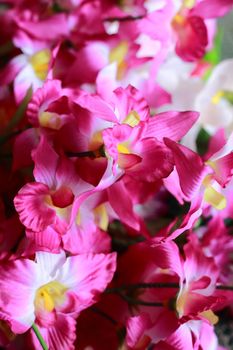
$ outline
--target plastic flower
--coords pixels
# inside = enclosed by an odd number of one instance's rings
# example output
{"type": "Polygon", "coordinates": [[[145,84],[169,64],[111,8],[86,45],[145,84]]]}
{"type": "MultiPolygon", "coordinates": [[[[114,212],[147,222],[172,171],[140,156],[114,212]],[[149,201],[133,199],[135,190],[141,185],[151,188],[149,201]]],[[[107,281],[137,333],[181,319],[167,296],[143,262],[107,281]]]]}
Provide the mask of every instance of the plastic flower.
{"type": "Polygon", "coordinates": [[[32,325],[35,321],[43,327],[48,328],[56,322],[57,315],[62,314],[76,316],[84,309],[89,307],[96,301],[98,296],[106,287],[111,280],[115,271],[115,254],[85,254],[66,258],[64,251],[59,254],[54,254],[43,252],[37,252],[35,261],[27,259],[20,259],[6,263],[1,267],[0,272],[1,297],[0,310],[10,318],[11,328],[13,332],[18,333],[26,332],[32,325]]]}

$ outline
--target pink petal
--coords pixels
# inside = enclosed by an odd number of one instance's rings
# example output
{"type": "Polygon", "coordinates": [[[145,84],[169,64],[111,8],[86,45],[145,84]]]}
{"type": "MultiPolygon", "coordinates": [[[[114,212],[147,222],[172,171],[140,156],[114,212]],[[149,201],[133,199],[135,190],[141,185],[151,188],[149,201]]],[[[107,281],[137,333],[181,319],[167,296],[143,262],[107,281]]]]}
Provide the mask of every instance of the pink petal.
{"type": "Polygon", "coordinates": [[[201,0],[203,1],[199,1],[191,11],[192,15],[200,16],[204,18],[215,18],[223,16],[231,10],[233,6],[233,1],[231,0],[201,0]]]}
{"type": "Polygon", "coordinates": [[[185,306],[184,315],[197,315],[205,311],[211,310],[216,307],[217,304],[221,309],[224,305],[224,300],[221,298],[213,296],[204,296],[200,294],[192,292],[193,293],[189,293],[187,302],[186,302],[185,306]]]}
{"type": "Polygon", "coordinates": [[[169,176],[162,180],[165,186],[165,187],[177,200],[181,205],[184,204],[184,195],[181,189],[179,181],[179,176],[175,167],[174,169],[170,174],[169,176]]]}
{"type": "Polygon", "coordinates": [[[29,121],[35,126],[37,127],[40,125],[39,120],[39,116],[40,112],[46,110],[49,104],[53,101],[57,99],[61,96],[62,87],[61,86],[61,82],[58,80],[47,80],[44,85],[35,92],[29,104],[28,105],[27,113],[29,121]]]}
{"type": "Polygon", "coordinates": [[[76,305],[75,311],[78,312],[88,307],[94,303],[101,292],[103,292],[112,278],[116,268],[116,253],[110,254],[84,254],[76,256],[68,257],[65,263],[59,272],[57,279],[62,283],[68,287],[70,291],[74,293],[78,301],[76,305]]]}
{"type": "Polygon", "coordinates": [[[56,172],[56,185],[58,190],[60,189],[60,194],[64,197],[66,191],[67,195],[67,199],[70,203],[68,204],[71,204],[73,195],[79,195],[84,192],[92,188],[92,187],[93,186],[86,182],[81,179],[80,178],[77,172],[77,169],[72,161],[63,156],[61,156],[57,165],[56,172]]]}
{"type": "Polygon", "coordinates": [[[193,228],[194,224],[201,215],[202,214],[202,210],[201,206],[202,202],[200,198],[198,198],[191,202],[191,204],[190,208],[188,212],[188,213],[184,215],[181,223],[180,223],[178,229],[177,227],[177,223],[178,219],[175,219],[171,224],[166,231],[167,235],[164,240],[172,240],[176,238],[181,234],[187,230],[193,228]]]}
{"type": "Polygon", "coordinates": [[[120,167],[121,168],[126,170],[141,162],[142,161],[141,157],[135,154],[127,154],[119,153],[118,156],[118,160],[117,162],[120,167]]]}
{"type": "Polygon", "coordinates": [[[35,37],[43,41],[48,40],[52,40],[62,38],[66,35],[68,35],[68,25],[67,16],[63,13],[59,14],[53,14],[53,15],[38,21],[28,20],[23,20],[22,16],[15,17],[18,27],[30,35],[29,36],[35,37]]]}
{"type": "Polygon", "coordinates": [[[174,272],[179,276],[183,276],[183,272],[182,259],[181,259],[178,247],[173,241],[169,241],[162,243],[156,243],[157,239],[156,238],[149,241],[148,240],[148,244],[152,246],[154,249],[154,256],[153,260],[160,268],[165,269],[169,269],[174,272]]]}
{"type": "Polygon", "coordinates": [[[192,283],[192,290],[203,289],[207,288],[209,285],[211,281],[211,279],[207,276],[202,276],[200,279],[196,280],[193,282],[192,283]]]}
{"type": "Polygon", "coordinates": [[[145,129],[143,132],[143,138],[150,137],[154,137],[161,141],[162,141],[164,136],[175,141],[179,141],[182,137],[186,135],[186,134],[192,126],[197,120],[199,116],[199,112],[193,112],[189,111],[181,112],[172,111],[170,112],[164,112],[157,115],[149,119],[145,125],[145,129]]]}
{"type": "Polygon", "coordinates": [[[54,210],[49,207],[46,203],[46,198],[49,193],[49,189],[46,185],[39,183],[28,183],[19,191],[14,200],[14,204],[17,211],[18,211],[21,222],[28,228],[36,232],[44,230],[47,226],[53,224],[55,221],[56,214],[54,210]]]}
{"type": "Polygon", "coordinates": [[[91,195],[95,193],[103,190],[109,187],[119,179],[124,173],[124,172],[121,168],[116,169],[116,173],[113,174],[113,159],[108,159],[108,161],[106,169],[101,179],[97,185],[93,188],[81,194],[76,198],[72,207],[72,210],[70,222],[73,223],[77,214],[79,208],[84,201],[91,195]]]}
{"type": "Polygon", "coordinates": [[[158,108],[164,105],[173,103],[172,102],[172,97],[170,93],[169,93],[164,89],[157,83],[153,81],[149,81],[147,80],[143,82],[143,83],[140,87],[141,90],[144,91],[144,95],[145,95],[149,105],[154,108],[158,108]]]}
{"type": "Polygon", "coordinates": [[[198,293],[205,295],[211,295],[215,289],[215,285],[219,275],[219,270],[215,264],[214,259],[210,257],[206,257],[201,250],[201,248],[196,241],[196,237],[192,237],[192,240],[184,246],[184,248],[186,259],[184,265],[185,277],[187,285],[189,282],[192,289],[192,283],[195,282],[194,285],[200,286],[200,282],[203,277],[206,276],[210,279],[203,289],[198,290],[198,293]],[[199,283],[196,282],[199,281],[199,283]]]}
{"type": "Polygon", "coordinates": [[[206,161],[219,151],[225,146],[227,142],[224,128],[221,128],[212,136],[209,142],[208,149],[207,153],[204,155],[203,159],[206,161]]]}
{"type": "Polygon", "coordinates": [[[40,182],[47,185],[50,189],[55,187],[55,176],[59,158],[57,154],[47,140],[46,137],[41,137],[40,142],[38,146],[32,153],[32,157],[34,161],[35,165],[34,172],[34,176],[37,182],[40,182]]]}
{"type": "Polygon", "coordinates": [[[76,51],[75,58],[73,63],[69,69],[65,77],[65,84],[67,83],[70,85],[71,82],[74,87],[74,83],[76,86],[87,83],[91,84],[95,82],[96,77],[98,73],[108,62],[108,49],[106,44],[99,42],[93,41],[95,42],[90,42],[82,48],[76,51]],[[83,68],[85,65],[85,71],[83,68]],[[93,61],[93,56],[95,58],[93,61]]]}
{"type": "Polygon", "coordinates": [[[212,162],[213,168],[215,171],[213,175],[214,179],[224,188],[231,179],[233,174],[233,152],[229,153],[231,154],[227,154],[227,155],[212,162]]]}
{"type": "Polygon", "coordinates": [[[107,121],[114,122],[118,122],[118,121],[113,111],[113,107],[108,103],[103,100],[97,95],[90,95],[86,93],[83,93],[75,100],[80,106],[94,113],[98,118],[103,119],[107,121]]]}
{"type": "Polygon", "coordinates": [[[141,141],[137,142],[134,147],[134,151],[141,156],[141,162],[128,169],[127,168],[127,173],[131,176],[135,177],[143,181],[147,181],[151,182],[160,180],[163,178],[168,176],[172,170],[174,162],[173,159],[172,154],[168,148],[162,143],[153,138],[146,138],[141,141]]]}
{"type": "Polygon", "coordinates": [[[146,330],[152,326],[152,323],[148,314],[144,313],[142,313],[138,316],[130,317],[127,322],[127,329],[126,342],[129,347],[133,347],[136,346],[145,333],[146,330]]]}
{"type": "Polygon", "coordinates": [[[163,341],[157,344],[158,349],[161,350],[193,350],[193,347],[192,334],[189,328],[185,324],[183,325],[182,325],[163,342],[163,341]]]}
{"type": "Polygon", "coordinates": [[[121,87],[117,88],[114,92],[114,96],[115,98],[113,100],[119,114],[119,121],[122,123],[126,117],[127,117],[130,112],[135,111],[138,115],[140,117],[140,121],[147,120],[149,117],[149,107],[147,102],[143,97],[140,91],[138,90],[134,87],[130,85],[129,84],[125,90],[121,87]]]}
{"type": "Polygon", "coordinates": [[[164,140],[166,144],[173,152],[177,172],[179,176],[180,182],[180,186],[185,196],[185,199],[188,201],[192,199],[200,189],[202,182],[207,174],[207,168],[204,164],[201,158],[198,154],[183,146],[174,142],[166,138],[164,140]]]}
{"type": "Polygon", "coordinates": [[[205,52],[208,42],[207,29],[204,21],[202,17],[196,16],[189,16],[186,20],[185,24],[180,25],[176,30],[178,35],[178,40],[176,46],[176,51],[177,55],[181,57],[185,61],[192,62],[202,58],[205,52]]]}
{"type": "Polygon", "coordinates": [[[119,217],[124,223],[130,227],[131,227],[136,230],[140,229],[139,217],[138,219],[137,216],[134,212],[133,205],[134,204],[132,200],[129,195],[129,194],[125,185],[122,181],[119,181],[114,184],[108,189],[109,197],[109,202],[113,209],[119,217]]]}
{"type": "MultiPolygon", "coordinates": [[[[76,320],[72,317],[61,314],[57,314],[55,323],[51,325],[47,328],[43,327],[37,325],[38,328],[46,342],[46,343],[50,350],[56,350],[60,349],[65,350],[75,350],[74,343],[76,336],[76,320]]],[[[36,349],[39,349],[41,346],[38,340],[33,331],[31,331],[32,340],[36,349]]]]}
{"type": "Polygon", "coordinates": [[[30,260],[23,259],[3,264],[0,268],[0,288],[1,292],[0,305],[1,310],[12,318],[12,331],[16,333],[22,333],[28,330],[32,325],[35,319],[34,310],[34,302],[36,287],[34,285],[37,272],[36,264],[30,260]]]}
{"type": "Polygon", "coordinates": [[[43,251],[48,251],[52,253],[58,253],[60,249],[61,243],[61,238],[60,234],[56,231],[54,229],[52,226],[48,226],[44,231],[37,232],[29,231],[31,230],[26,230],[26,236],[35,247],[36,251],[40,250],[43,251]]]}
{"type": "Polygon", "coordinates": [[[78,227],[74,224],[71,228],[67,230],[66,234],[62,236],[63,248],[67,251],[73,254],[98,253],[108,253],[111,249],[111,243],[109,235],[107,233],[96,228],[96,231],[88,230],[83,230],[78,227]]]}

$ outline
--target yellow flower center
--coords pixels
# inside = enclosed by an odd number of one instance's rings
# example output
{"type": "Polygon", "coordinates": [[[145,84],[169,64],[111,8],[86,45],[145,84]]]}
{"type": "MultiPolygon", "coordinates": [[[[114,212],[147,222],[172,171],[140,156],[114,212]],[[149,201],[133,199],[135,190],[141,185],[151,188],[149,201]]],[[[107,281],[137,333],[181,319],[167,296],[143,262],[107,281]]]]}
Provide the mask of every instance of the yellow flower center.
{"type": "Polygon", "coordinates": [[[126,117],[123,122],[123,123],[131,126],[132,127],[137,126],[140,121],[140,117],[138,113],[136,111],[132,110],[126,117]]]}
{"type": "Polygon", "coordinates": [[[178,297],[176,301],[176,309],[179,315],[182,316],[184,312],[185,305],[188,299],[188,290],[184,290],[178,297]]]}
{"type": "Polygon", "coordinates": [[[36,310],[42,310],[50,312],[54,310],[57,306],[59,306],[63,304],[65,300],[65,294],[68,288],[59,282],[57,281],[53,281],[44,285],[37,289],[35,298],[34,303],[36,310]]]}
{"type": "MultiPolygon", "coordinates": [[[[222,210],[226,207],[227,203],[226,197],[219,192],[211,185],[212,179],[211,175],[207,175],[204,179],[203,182],[204,188],[205,186],[204,196],[204,200],[211,205],[216,209],[218,210],[222,210]]],[[[216,168],[216,164],[213,162],[208,162],[208,164],[212,166],[213,170],[215,165],[216,168]]]]}
{"type": "Polygon", "coordinates": [[[46,127],[55,130],[59,130],[61,127],[62,123],[61,119],[59,115],[55,113],[45,112],[44,112],[39,115],[39,122],[42,127],[46,127]]]}
{"type": "Polygon", "coordinates": [[[129,154],[131,153],[129,149],[129,144],[126,140],[126,142],[119,143],[117,146],[118,153],[129,154]]]}
{"type": "Polygon", "coordinates": [[[98,227],[104,231],[107,231],[108,226],[109,222],[108,214],[106,208],[105,204],[101,204],[95,208],[94,211],[95,218],[95,222],[98,227]]]}
{"type": "Polygon", "coordinates": [[[183,2],[183,6],[188,9],[192,9],[194,7],[196,0],[184,0],[183,2]]]}
{"type": "Polygon", "coordinates": [[[49,49],[45,49],[35,53],[35,54],[30,57],[30,62],[32,66],[37,77],[41,80],[45,80],[47,76],[49,64],[51,57],[51,52],[49,49]]]}
{"type": "Polygon", "coordinates": [[[215,94],[211,99],[211,102],[216,105],[220,103],[219,102],[223,99],[227,101],[231,104],[233,104],[233,93],[232,91],[222,90],[218,90],[215,94]]]}
{"type": "Polygon", "coordinates": [[[117,63],[117,78],[118,80],[122,79],[123,76],[126,68],[126,64],[125,59],[128,52],[128,43],[125,41],[123,41],[120,43],[114,48],[110,51],[109,56],[109,61],[110,63],[115,62],[117,63]]]}
{"type": "Polygon", "coordinates": [[[206,319],[213,325],[217,324],[219,320],[218,316],[214,314],[215,313],[211,310],[207,310],[202,312],[198,315],[200,315],[204,317],[206,319]]]}
{"type": "Polygon", "coordinates": [[[89,144],[89,150],[94,151],[99,149],[103,144],[102,130],[98,130],[100,131],[95,132],[92,137],[89,144]]]}

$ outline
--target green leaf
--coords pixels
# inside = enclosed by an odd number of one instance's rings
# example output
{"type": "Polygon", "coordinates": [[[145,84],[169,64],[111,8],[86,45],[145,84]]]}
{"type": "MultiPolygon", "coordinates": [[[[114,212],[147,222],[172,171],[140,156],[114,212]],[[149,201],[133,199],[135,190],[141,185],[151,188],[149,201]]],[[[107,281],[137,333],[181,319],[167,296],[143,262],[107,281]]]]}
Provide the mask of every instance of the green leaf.
{"type": "Polygon", "coordinates": [[[201,128],[197,136],[196,143],[198,153],[202,156],[203,155],[207,152],[209,144],[210,136],[210,134],[203,128],[201,128]]]}
{"type": "Polygon", "coordinates": [[[216,36],[215,36],[213,48],[208,52],[206,53],[204,57],[204,61],[205,61],[212,64],[214,66],[218,64],[221,60],[221,49],[222,43],[223,31],[219,29],[216,36]]]}

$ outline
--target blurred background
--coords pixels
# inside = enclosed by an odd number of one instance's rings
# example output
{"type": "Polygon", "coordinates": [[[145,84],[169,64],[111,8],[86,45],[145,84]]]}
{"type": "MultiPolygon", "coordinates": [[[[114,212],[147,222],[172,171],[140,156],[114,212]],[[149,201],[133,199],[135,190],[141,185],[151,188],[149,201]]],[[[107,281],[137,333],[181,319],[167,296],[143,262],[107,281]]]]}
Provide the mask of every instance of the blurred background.
{"type": "Polygon", "coordinates": [[[219,24],[220,27],[223,31],[222,53],[222,59],[227,58],[233,58],[233,10],[231,13],[224,17],[224,19],[220,19],[219,24]]]}
{"type": "MultiPolygon", "coordinates": [[[[222,49],[222,59],[233,58],[233,11],[223,18],[219,20],[219,26],[223,32],[222,49]]],[[[225,346],[228,350],[233,350],[233,324],[232,315],[224,310],[222,313],[220,322],[215,326],[216,332],[218,335],[221,345],[225,346]]]]}

